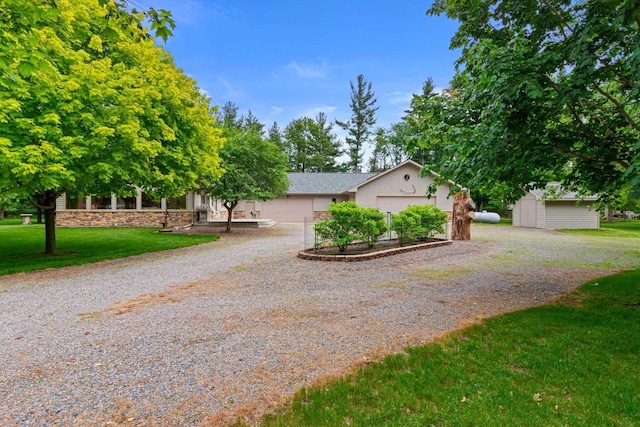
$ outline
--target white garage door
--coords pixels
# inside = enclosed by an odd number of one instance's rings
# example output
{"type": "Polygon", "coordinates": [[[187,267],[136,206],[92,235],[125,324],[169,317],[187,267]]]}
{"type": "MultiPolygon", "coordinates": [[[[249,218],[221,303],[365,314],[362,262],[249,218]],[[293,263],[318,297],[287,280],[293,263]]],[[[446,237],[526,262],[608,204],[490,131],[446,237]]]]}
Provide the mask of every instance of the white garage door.
{"type": "Polygon", "coordinates": [[[280,199],[270,200],[262,203],[262,218],[267,219],[272,219],[281,222],[303,222],[306,217],[313,217],[313,198],[303,198],[301,199],[280,199]]]}
{"type": "Polygon", "coordinates": [[[435,205],[436,201],[436,196],[429,198],[422,196],[415,196],[411,197],[407,196],[378,196],[376,202],[377,207],[383,212],[385,213],[389,211],[395,214],[403,210],[410,205],[414,206],[417,205],[427,205],[425,204],[435,205]]]}
{"type": "Polygon", "coordinates": [[[599,212],[594,209],[592,210],[586,205],[578,205],[574,202],[552,202],[546,201],[546,222],[545,227],[550,228],[588,229],[595,229],[599,228],[599,212]]]}

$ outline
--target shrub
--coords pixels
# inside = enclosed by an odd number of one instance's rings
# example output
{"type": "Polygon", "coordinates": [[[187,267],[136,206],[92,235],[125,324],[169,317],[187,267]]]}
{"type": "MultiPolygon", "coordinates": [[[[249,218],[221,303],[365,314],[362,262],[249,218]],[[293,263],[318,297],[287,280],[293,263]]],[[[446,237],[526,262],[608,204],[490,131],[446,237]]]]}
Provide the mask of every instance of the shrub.
{"type": "Polygon", "coordinates": [[[447,221],[447,213],[437,207],[430,205],[417,205],[415,206],[409,206],[404,210],[392,216],[392,227],[399,236],[401,243],[406,240],[412,241],[422,238],[430,238],[435,234],[444,232],[443,224],[447,221]]]}
{"type": "Polygon", "coordinates": [[[419,218],[413,213],[405,210],[393,215],[392,216],[391,224],[392,228],[397,234],[401,244],[405,241],[415,240],[418,236],[419,224],[419,218]]]}
{"type": "Polygon", "coordinates": [[[360,232],[360,239],[368,244],[369,248],[373,247],[376,244],[379,237],[388,231],[388,226],[385,219],[385,215],[377,208],[369,207],[371,208],[362,208],[362,218],[361,223],[358,227],[360,232]]]}
{"type": "Polygon", "coordinates": [[[345,252],[349,244],[355,241],[363,241],[370,247],[375,245],[378,237],[387,231],[387,226],[384,215],[378,208],[364,208],[359,206],[354,202],[349,201],[337,204],[331,203],[328,210],[332,219],[319,222],[315,225],[316,234],[321,240],[320,244],[328,242],[330,246],[338,248],[340,252],[345,252]]]}

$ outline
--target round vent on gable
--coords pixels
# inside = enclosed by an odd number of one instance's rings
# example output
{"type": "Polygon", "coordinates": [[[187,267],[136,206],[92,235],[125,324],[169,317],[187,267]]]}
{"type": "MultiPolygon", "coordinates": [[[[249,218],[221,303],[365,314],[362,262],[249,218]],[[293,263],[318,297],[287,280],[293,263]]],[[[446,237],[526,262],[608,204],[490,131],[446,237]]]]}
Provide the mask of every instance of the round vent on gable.
{"type": "Polygon", "coordinates": [[[407,181],[410,179],[410,175],[409,174],[405,174],[404,176],[404,180],[407,181]]]}

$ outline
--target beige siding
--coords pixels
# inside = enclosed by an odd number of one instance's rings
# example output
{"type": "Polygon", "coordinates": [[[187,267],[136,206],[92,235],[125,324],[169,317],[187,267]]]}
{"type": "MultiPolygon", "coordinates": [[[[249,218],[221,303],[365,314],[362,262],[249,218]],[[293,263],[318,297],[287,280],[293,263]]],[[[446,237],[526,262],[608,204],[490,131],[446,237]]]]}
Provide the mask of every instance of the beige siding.
{"type": "Polygon", "coordinates": [[[186,209],[190,211],[192,211],[194,208],[194,194],[193,192],[189,192],[187,193],[186,202],[186,209]]]}
{"type": "Polygon", "coordinates": [[[56,211],[63,211],[65,208],[65,193],[57,198],[56,201],[56,211]]]}
{"type": "Polygon", "coordinates": [[[350,200],[348,196],[342,196],[335,195],[337,196],[318,196],[314,197],[313,202],[313,212],[326,212],[328,209],[330,203],[335,199],[335,203],[339,203],[350,200]]]}
{"type": "Polygon", "coordinates": [[[262,219],[271,219],[282,222],[303,222],[306,217],[313,217],[313,198],[285,198],[266,201],[262,203],[262,219]]]}
{"type": "Polygon", "coordinates": [[[436,197],[429,198],[423,196],[421,197],[393,196],[379,196],[377,199],[377,207],[384,213],[389,212],[396,214],[410,205],[414,206],[417,205],[436,205],[436,197]]]}
{"type": "MultiPolygon", "coordinates": [[[[386,198],[395,197],[397,201],[401,202],[407,198],[419,198],[424,199],[427,192],[428,186],[434,182],[431,176],[420,177],[420,168],[410,163],[388,172],[378,178],[375,178],[359,187],[356,194],[356,203],[361,206],[366,207],[378,207],[378,198],[386,198]],[[408,175],[408,179],[404,178],[408,175]]],[[[449,198],[449,185],[438,186],[437,193],[433,195],[434,200],[433,204],[445,211],[452,211],[453,207],[453,197],[449,198]]],[[[390,209],[397,212],[401,209],[390,209]]]]}
{"type": "Polygon", "coordinates": [[[536,228],[546,228],[546,215],[545,202],[541,200],[537,200],[536,205],[536,228]]]}
{"type": "Polygon", "coordinates": [[[571,201],[546,201],[546,215],[545,228],[552,228],[590,229],[595,229],[599,228],[599,212],[595,210],[590,210],[590,205],[585,204],[581,205],[576,205],[576,203],[571,201]]]}

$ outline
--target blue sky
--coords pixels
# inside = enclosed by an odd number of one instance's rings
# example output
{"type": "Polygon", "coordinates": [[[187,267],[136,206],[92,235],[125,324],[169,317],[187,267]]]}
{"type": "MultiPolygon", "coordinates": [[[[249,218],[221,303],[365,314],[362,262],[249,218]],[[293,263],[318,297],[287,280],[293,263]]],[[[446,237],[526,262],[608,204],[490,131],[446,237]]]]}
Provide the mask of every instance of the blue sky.
{"type": "Polygon", "coordinates": [[[282,129],[292,120],[304,116],[314,117],[317,112],[324,111],[329,119],[347,120],[350,116],[350,81],[355,81],[358,74],[363,74],[372,84],[378,100],[377,126],[385,127],[399,121],[410,102],[411,94],[420,92],[423,82],[431,76],[437,88],[446,88],[454,73],[454,62],[458,55],[447,47],[458,24],[443,17],[427,16],[425,12],[431,4],[431,0],[368,0],[281,1],[235,0],[133,0],[140,7],[164,8],[171,11],[177,24],[174,34],[163,47],[173,54],[178,67],[194,78],[217,106],[231,101],[237,104],[242,114],[251,110],[268,129],[275,120],[282,129]]]}

